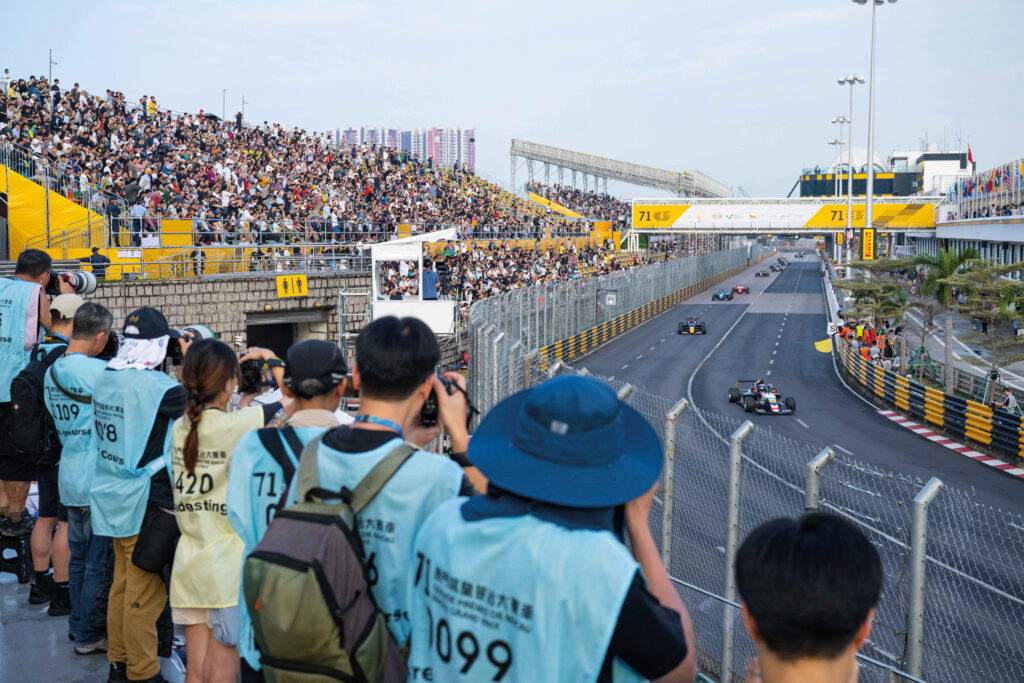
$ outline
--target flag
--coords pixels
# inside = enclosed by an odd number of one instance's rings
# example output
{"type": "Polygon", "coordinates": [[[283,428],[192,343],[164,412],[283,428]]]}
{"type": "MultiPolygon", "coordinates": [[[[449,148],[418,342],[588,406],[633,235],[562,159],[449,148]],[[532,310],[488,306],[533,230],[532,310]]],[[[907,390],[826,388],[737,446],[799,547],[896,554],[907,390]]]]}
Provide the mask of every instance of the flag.
{"type": "Polygon", "coordinates": [[[970,145],[968,145],[968,162],[972,164],[973,166],[974,161],[970,145]]]}
{"type": "Polygon", "coordinates": [[[832,353],[832,341],[830,337],[822,341],[814,342],[814,345],[817,351],[824,353],[832,353]]]}

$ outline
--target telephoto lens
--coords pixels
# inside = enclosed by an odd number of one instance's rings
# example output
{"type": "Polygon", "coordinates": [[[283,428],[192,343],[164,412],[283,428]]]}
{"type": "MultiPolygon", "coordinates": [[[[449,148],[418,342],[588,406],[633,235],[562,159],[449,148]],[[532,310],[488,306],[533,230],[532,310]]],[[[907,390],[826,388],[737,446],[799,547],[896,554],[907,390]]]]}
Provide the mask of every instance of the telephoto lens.
{"type": "Polygon", "coordinates": [[[83,295],[87,295],[93,293],[97,287],[97,281],[93,272],[83,271],[70,271],[68,272],[55,272],[51,273],[50,281],[46,288],[47,293],[55,296],[61,293],[59,280],[62,279],[70,285],[76,294],[83,295]]]}

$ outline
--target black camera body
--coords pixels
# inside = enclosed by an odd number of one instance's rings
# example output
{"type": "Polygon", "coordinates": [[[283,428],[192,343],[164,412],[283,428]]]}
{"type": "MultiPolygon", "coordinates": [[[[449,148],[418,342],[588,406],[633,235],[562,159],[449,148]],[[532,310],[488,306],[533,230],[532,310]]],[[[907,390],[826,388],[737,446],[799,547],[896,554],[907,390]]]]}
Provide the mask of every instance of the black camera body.
{"type": "MultiPolygon", "coordinates": [[[[439,417],[439,407],[436,393],[433,389],[421,408],[420,420],[423,426],[430,427],[437,425],[439,417]]],[[[453,394],[457,389],[456,383],[452,379],[442,376],[437,377],[441,381],[449,395],[453,394]]]]}
{"type": "Polygon", "coordinates": [[[112,329],[108,336],[107,343],[96,357],[101,360],[109,361],[116,357],[120,344],[121,336],[112,329]]]}
{"type": "Polygon", "coordinates": [[[262,385],[263,361],[256,359],[250,359],[240,363],[240,377],[237,391],[241,394],[253,394],[259,392],[262,385]]]}

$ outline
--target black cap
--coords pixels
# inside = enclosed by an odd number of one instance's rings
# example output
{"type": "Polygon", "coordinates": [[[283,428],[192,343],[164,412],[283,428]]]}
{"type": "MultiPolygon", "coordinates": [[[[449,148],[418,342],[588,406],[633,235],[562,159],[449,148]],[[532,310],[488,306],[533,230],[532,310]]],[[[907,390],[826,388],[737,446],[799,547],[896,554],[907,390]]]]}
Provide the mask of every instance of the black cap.
{"type": "Polygon", "coordinates": [[[159,310],[151,307],[143,307],[132,312],[126,317],[123,329],[123,336],[127,338],[148,339],[153,339],[165,336],[173,338],[181,338],[181,333],[169,327],[165,317],[159,310]]]}
{"type": "Polygon", "coordinates": [[[307,340],[292,346],[287,353],[287,360],[283,379],[288,388],[302,398],[308,398],[326,393],[341,383],[348,374],[348,368],[343,355],[336,344],[323,340],[307,340]]]}

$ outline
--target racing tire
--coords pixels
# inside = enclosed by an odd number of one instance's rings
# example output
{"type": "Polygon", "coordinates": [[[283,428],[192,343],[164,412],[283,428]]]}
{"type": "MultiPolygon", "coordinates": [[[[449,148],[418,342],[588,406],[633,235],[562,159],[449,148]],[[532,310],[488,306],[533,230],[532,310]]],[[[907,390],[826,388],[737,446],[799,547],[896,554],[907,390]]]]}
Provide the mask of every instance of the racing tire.
{"type": "Polygon", "coordinates": [[[754,398],[749,396],[744,399],[744,408],[745,412],[750,413],[754,412],[755,404],[754,398]]]}
{"type": "Polygon", "coordinates": [[[728,390],[728,398],[730,403],[738,403],[740,399],[740,391],[735,387],[730,387],[728,390]]]}
{"type": "Polygon", "coordinates": [[[784,398],[784,404],[786,408],[794,412],[796,407],[795,398],[791,397],[784,398]]]}

